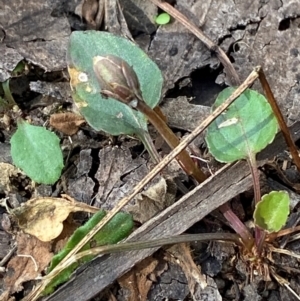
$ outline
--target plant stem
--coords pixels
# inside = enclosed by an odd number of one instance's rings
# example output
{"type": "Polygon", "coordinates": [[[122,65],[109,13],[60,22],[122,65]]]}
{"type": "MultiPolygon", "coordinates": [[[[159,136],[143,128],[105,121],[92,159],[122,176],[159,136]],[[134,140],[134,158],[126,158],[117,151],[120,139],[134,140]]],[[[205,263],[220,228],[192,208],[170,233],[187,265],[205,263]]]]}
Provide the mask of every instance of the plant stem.
{"type": "Polygon", "coordinates": [[[9,108],[10,107],[14,107],[12,106],[17,105],[11,93],[9,85],[9,79],[7,80],[2,83],[2,87],[4,92],[5,99],[7,100],[9,108]]]}
{"type": "MultiPolygon", "coordinates": [[[[261,200],[261,193],[259,179],[259,175],[255,154],[251,153],[248,158],[247,162],[248,162],[252,177],[253,181],[254,194],[255,204],[256,206],[261,200]]],[[[266,234],[264,230],[259,228],[260,227],[255,226],[255,241],[258,253],[259,254],[261,253],[263,245],[265,241],[266,234]]]]}
{"type": "Polygon", "coordinates": [[[254,154],[250,154],[247,161],[248,162],[252,177],[253,181],[254,194],[255,204],[257,204],[261,199],[261,195],[259,178],[259,174],[257,166],[256,158],[254,154]]]}
{"type": "Polygon", "coordinates": [[[201,233],[197,234],[186,234],[180,235],[164,238],[142,241],[126,242],[112,245],[100,246],[89,250],[83,251],[79,253],[75,256],[76,261],[85,256],[90,255],[96,255],[113,253],[151,248],[159,247],[176,244],[178,243],[200,241],[219,241],[228,242],[228,241],[236,243],[237,245],[241,245],[241,241],[240,237],[236,234],[230,233],[201,233]]]}
{"type": "MultiPolygon", "coordinates": [[[[138,100],[137,104],[136,109],[145,115],[153,125],[157,129],[164,139],[172,149],[176,148],[180,142],[176,135],[172,131],[167,125],[154,110],[149,107],[143,100],[138,100]]],[[[200,183],[204,181],[207,177],[196,165],[185,149],[178,155],[177,159],[179,163],[186,172],[187,174],[192,176],[200,183]]]]}
{"type": "Polygon", "coordinates": [[[241,238],[243,243],[246,248],[250,251],[254,243],[254,239],[252,235],[248,229],[235,214],[230,207],[228,203],[226,203],[219,207],[219,209],[223,215],[229,223],[230,225],[241,238]]]}
{"type": "Polygon", "coordinates": [[[291,136],[291,134],[287,126],[280,109],[277,103],[264,73],[262,69],[261,68],[258,72],[259,76],[259,79],[264,90],[268,101],[271,106],[279,124],[281,130],[288,146],[292,156],[295,164],[297,167],[298,171],[300,171],[300,160],[297,148],[294,141],[291,136]]]}
{"type": "Polygon", "coordinates": [[[153,143],[148,131],[144,131],[140,134],[138,134],[138,138],[140,139],[150,155],[154,163],[158,163],[162,160],[161,159],[153,143]]]}

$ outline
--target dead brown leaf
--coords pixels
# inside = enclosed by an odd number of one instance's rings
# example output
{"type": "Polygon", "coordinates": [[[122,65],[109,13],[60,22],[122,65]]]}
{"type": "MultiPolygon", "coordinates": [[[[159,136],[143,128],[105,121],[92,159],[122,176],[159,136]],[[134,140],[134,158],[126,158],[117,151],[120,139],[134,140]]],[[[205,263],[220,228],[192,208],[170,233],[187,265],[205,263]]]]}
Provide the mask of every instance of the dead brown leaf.
{"type": "Polygon", "coordinates": [[[47,197],[43,198],[35,198],[28,201],[22,206],[11,211],[11,214],[17,219],[19,227],[25,232],[30,234],[45,242],[53,239],[59,236],[63,229],[63,222],[71,212],[84,211],[94,213],[100,209],[81,203],[77,202],[74,200],[69,200],[61,198],[55,198],[47,197]]]}
{"type": "Polygon", "coordinates": [[[104,15],[104,1],[100,0],[84,0],[83,4],[82,5],[82,9],[81,14],[82,12],[82,17],[86,20],[88,27],[88,29],[99,29],[102,23],[104,15]]]}
{"type": "Polygon", "coordinates": [[[129,212],[133,215],[135,221],[139,221],[141,223],[145,222],[161,211],[169,206],[174,203],[176,192],[176,186],[172,180],[161,178],[160,181],[152,186],[147,190],[141,193],[137,197],[137,203],[129,208],[129,212]]]}
{"type": "Polygon", "coordinates": [[[117,301],[116,297],[115,297],[111,291],[109,290],[107,294],[107,298],[109,298],[106,300],[111,301],[117,301]]]}
{"type": "Polygon", "coordinates": [[[10,296],[9,291],[4,291],[0,296],[0,301],[15,301],[15,298],[13,297],[10,298],[10,296]]]}
{"type": "Polygon", "coordinates": [[[49,242],[42,242],[35,237],[30,235],[19,232],[16,237],[17,245],[18,246],[17,255],[10,260],[7,266],[7,273],[5,274],[4,283],[5,293],[9,292],[9,294],[21,291],[23,288],[22,284],[27,281],[32,280],[36,278],[41,275],[42,271],[46,268],[51,260],[53,255],[50,251],[51,245],[49,242]]]}
{"type": "Polygon", "coordinates": [[[85,121],[81,116],[80,116],[76,114],[69,112],[65,113],[59,113],[51,115],[50,120],[50,124],[51,126],[65,134],[70,136],[75,134],[79,130],[79,126],[86,122],[85,121]]]}
{"type": "Polygon", "coordinates": [[[12,190],[12,187],[10,183],[10,178],[13,176],[17,176],[18,173],[20,173],[20,170],[14,166],[8,163],[6,163],[0,162],[0,171],[1,169],[0,178],[0,192],[3,191],[8,192],[12,190]]]}
{"type": "Polygon", "coordinates": [[[157,260],[152,257],[148,257],[138,264],[130,271],[121,277],[118,281],[121,287],[129,290],[129,295],[127,300],[132,301],[147,301],[147,296],[153,282],[149,276],[154,272],[158,264],[158,260],[157,260]]]}
{"type": "Polygon", "coordinates": [[[212,300],[221,301],[222,299],[215,282],[212,278],[204,276],[201,272],[200,268],[196,265],[193,259],[191,254],[191,250],[188,244],[184,243],[175,245],[167,249],[168,253],[170,253],[174,256],[167,256],[166,259],[170,261],[179,265],[182,269],[187,279],[190,292],[192,296],[193,300],[202,300],[206,298],[203,296],[211,296],[212,300]]]}
{"type": "Polygon", "coordinates": [[[179,264],[184,272],[187,278],[189,286],[189,288],[192,294],[195,289],[195,286],[197,282],[201,287],[203,290],[207,285],[206,280],[204,276],[202,275],[200,270],[195,263],[193,259],[191,254],[191,250],[188,244],[184,243],[180,244],[178,244],[168,248],[168,252],[175,256],[178,260],[175,261],[175,263],[179,264]]]}

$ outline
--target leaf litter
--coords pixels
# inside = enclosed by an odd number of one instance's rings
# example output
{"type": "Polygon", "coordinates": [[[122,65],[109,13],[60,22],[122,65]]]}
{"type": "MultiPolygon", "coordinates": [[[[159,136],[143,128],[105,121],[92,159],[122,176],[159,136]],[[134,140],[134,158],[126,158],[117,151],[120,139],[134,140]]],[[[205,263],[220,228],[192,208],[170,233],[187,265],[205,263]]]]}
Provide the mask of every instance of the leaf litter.
{"type": "MultiPolygon", "coordinates": [[[[55,60],[48,59],[49,57],[51,58],[52,56],[47,54],[44,56],[46,56],[48,60],[47,62],[43,61],[39,61],[39,60],[38,56],[29,55],[29,54],[24,55],[24,51],[25,50],[21,51],[22,55],[22,57],[18,51],[17,45],[16,48],[9,48],[9,49],[13,49],[13,53],[11,53],[6,57],[6,61],[9,61],[14,58],[14,54],[16,56],[14,62],[12,62],[11,66],[14,66],[19,59],[24,57],[34,64],[35,64],[41,67],[46,71],[54,70],[62,68],[62,67],[64,63],[64,58],[59,63],[59,59],[57,59],[58,63],[56,65],[55,60]]],[[[244,33],[247,39],[249,39],[247,41],[248,45],[250,40],[251,43],[251,28],[253,31],[253,25],[247,21],[252,20],[252,22],[256,22],[256,18],[250,15],[258,8],[257,3],[256,1],[250,9],[254,11],[249,11],[247,16],[242,17],[246,28],[242,30],[243,34],[239,35],[243,37],[244,33]]],[[[289,18],[292,14],[291,15],[291,10],[292,4],[284,4],[283,6],[278,9],[280,15],[279,20],[283,20],[285,18],[289,18]]],[[[239,60],[243,61],[244,62],[244,55],[243,51],[245,51],[244,49],[240,49],[236,54],[236,60],[235,65],[236,63],[237,67],[241,64],[239,60]]],[[[43,51],[48,48],[47,47],[46,43],[36,43],[36,41],[35,41],[31,43],[33,44],[32,45],[34,49],[36,44],[36,47],[37,51],[43,51]]],[[[241,8],[239,6],[234,12],[233,16],[235,17],[224,20],[228,23],[234,23],[237,18],[238,14],[238,12],[242,12],[241,8]]],[[[207,25],[206,23],[207,30],[211,30],[216,28],[216,26],[211,26],[213,20],[209,18],[209,15],[207,19],[207,25]]],[[[293,118],[296,119],[297,115],[295,112],[297,112],[297,102],[295,101],[293,105],[293,109],[291,111],[293,118]]],[[[272,14],[275,13],[275,6],[274,8],[273,6],[271,11],[267,16],[266,23],[270,18],[274,21],[272,14]]],[[[8,66],[6,70],[5,68],[6,76],[4,73],[3,78],[7,77],[9,73],[13,68],[8,66]]],[[[190,70],[188,69],[185,74],[179,72],[179,75],[175,75],[178,77],[176,78],[180,78],[188,74],[189,74],[190,70]]],[[[275,74],[273,79],[276,85],[277,80],[279,80],[279,78],[278,73],[274,72],[275,74]]],[[[261,33],[259,33],[256,43],[260,43],[263,38],[261,33]]],[[[21,46],[19,47],[23,47],[29,52],[32,50],[29,48],[30,44],[30,43],[29,43],[27,48],[24,47],[24,43],[20,42],[21,46]]],[[[269,8],[267,3],[266,5],[262,7],[261,12],[262,13],[269,8]]],[[[162,31],[164,34],[164,29],[168,34],[168,30],[166,29],[161,28],[158,32],[158,33],[157,37],[162,31]]],[[[290,33],[292,29],[292,25],[291,27],[286,29],[287,33],[290,38],[290,33]]],[[[228,41],[229,39],[228,38],[224,38],[224,40],[223,44],[225,45],[229,45],[228,41]]],[[[237,34],[238,34],[238,30],[233,30],[232,34],[233,36],[237,34]]],[[[110,192],[114,189],[112,188],[111,188],[107,190],[107,195],[110,195],[110,192]]],[[[13,187],[7,186],[4,187],[9,190],[13,187]]],[[[296,89],[297,85],[296,85],[294,86],[293,87],[292,92],[296,89]]],[[[154,47],[155,48],[157,44],[153,43],[151,47],[154,47]]],[[[187,124],[187,127],[190,127],[194,125],[190,123],[191,124],[187,124]]],[[[213,14],[215,7],[214,9],[214,6],[212,8],[211,14],[213,14]]],[[[228,32],[224,33],[224,31],[221,35],[223,38],[226,33],[228,32]]],[[[263,27],[259,30],[263,31],[265,27],[263,27]]],[[[108,184],[104,182],[102,187],[108,184]]],[[[191,55],[190,58],[194,59],[193,55],[191,55]]],[[[58,39],[58,40],[60,44],[62,40],[58,39]]],[[[9,51],[7,47],[6,50],[8,54],[9,51]]],[[[174,82],[173,78],[172,80],[171,78],[170,82],[174,82]]],[[[295,6],[294,11],[298,10],[295,6]]],[[[174,61],[178,60],[175,56],[174,61]]],[[[222,4],[215,4],[215,3],[212,5],[220,5],[222,4]]],[[[46,19],[48,18],[44,17],[40,19],[46,19]]],[[[29,35],[25,34],[24,36],[26,37],[29,35]]],[[[179,51],[179,55],[183,52],[179,51]]],[[[10,33],[11,36],[13,36],[13,33],[10,33]]],[[[265,47],[266,52],[268,47],[265,47]]],[[[163,65],[163,61],[161,61],[162,66],[163,65]]],[[[293,44],[294,43],[291,43],[291,48],[293,44]]],[[[227,28],[231,27],[227,25],[227,28]]],[[[30,37],[30,39],[35,39],[31,37],[30,37]]],[[[185,42],[181,44],[185,45],[185,42]]],[[[168,59],[167,55],[165,59],[168,59]]],[[[212,65],[214,61],[212,59],[212,65]]],[[[172,66],[170,66],[170,69],[172,69],[172,66]]],[[[245,70],[246,73],[249,70],[245,70]]],[[[275,25],[278,23],[274,22],[275,25]]],[[[262,56],[260,59],[263,60],[262,56]]],[[[195,8],[192,8],[192,12],[193,10],[195,8]]],[[[151,50],[154,52],[153,48],[151,50]]],[[[204,62],[205,60],[205,55],[204,57],[204,62]]],[[[248,56],[246,55],[245,55],[246,58],[248,56]]],[[[268,60],[265,61],[268,63],[268,60]]],[[[123,173],[126,174],[126,171],[123,173]]],[[[214,14],[215,16],[218,14],[214,14]]],[[[289,49],[287,49],[288,53],[289,49]]],[[[233,27],[230,28],[234,28],[234,25],[233,27]]],[[[274,30],[275,32],[275,29],[271,29],[274,30]]],[[[164,39],[168,40],[167,38],[164,39]]],[[[265,41],[262,42],[266,43],[265,41]]],[[[116,188],[117,186],[113,187],[116,188]]],[[[44,27],[47,28],[47,26],[44,27]]],[[[272,47],[272,45],[269,46],[272,47]]],[[[252,68],[252,66],[249,67],[252,68]]],[[[49,17],[49,12],[48,15],[49,17]]],[[[67,33],[66,36],[68,35],[67,33]]],[[[64,44],[63,42],[62,45],[64,44]]],[[[168,52],[171,53],[173,52],[168,52]]],[[[171,116],[172,118],[172,113],[171,116]]]]}
{"type": "Polygon", "coordinates": [[[65,221],[71,212],[86,211],[86,212],[95,213],[98,209],[80,202],[72,201],[62,198],[35,198],[28,201],[21,206],[12,210],[11,213],[16,219],[19,226],[23,231],[36,237],[42,241],[46,242],[54,239],[60,235],[63,229],[63,221],[65,221]]]}

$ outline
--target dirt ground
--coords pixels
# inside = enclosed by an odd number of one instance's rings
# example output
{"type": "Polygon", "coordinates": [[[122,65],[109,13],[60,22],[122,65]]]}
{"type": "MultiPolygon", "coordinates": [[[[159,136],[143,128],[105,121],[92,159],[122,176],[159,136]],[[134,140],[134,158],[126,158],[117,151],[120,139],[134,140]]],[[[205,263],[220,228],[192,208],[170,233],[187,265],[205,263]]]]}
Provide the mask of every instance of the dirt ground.
{"type": "MultiPolygon", "coordinates": [[[[156,166],[137,137],[126,135],[114,136],[95,130],[83,120],[76,125],[75,133],[65,134],[50,124],[50,115],[76,111],[71,91],[66,56],[70,36],[72,32],[89,30],[106,31],[132,40],[157,64],[164,77],[160,107],[169,125],[179,138],[185,137],[211,114],[211,108],[218,94],[233,83],[230,73],[221,63],[217,54],[172,16],[169,24],[158,26],[154,17],[163,11],[151,1],[135,0],[44,0],[38,1],[0,0],[0,83],[9,82],[10,91],[17,105],[6,108],[0,105],[0,199],[5,201],[10,209],[17,208],[31,199],[40,197],[59,198],[63,193],[79,202],[110,211],[156,166]],[[43,126],[57,134],[64,157],[64,170],[54,185],[36,184],[12,163],[10,139],[16,131],[18,118],[22,118],[34,125],[43,126]],[[12,73],[21,61],[25,66],[19,74],[12,73]]],[[[273,276],[268,279],[256,274],[242,259],[241,249],[232,243],[202,242],[131,251],[99,257],[77,269],[70,280],[41,301],[129,300],[299,300],[300,291],[299,262],[299,241],[281,237],[275,245],[297,254],[293,257],[274,253],[270,264],[280,279],[273,276]]],[[[185,0],[181,1],[166,1],[183,14],[201,30],[205,36],[226,53],[242,83],[256,66],[262,66],[283,115],[297,144],[300,137],[300,2],[296,0],[249,1],[185,0]]],[[[253,183],[247,163],[243,161],[226,166],[217,162],[208,154],[203,134],[199,134],[190,147],[202,158],[211,160],[199,163],[211,178],[198,187],[173,160],[165,173],[159,175],[147,186],[141,202],[137,198],[123,210],[134,215],[135,229],[129,238],[133,240],[146,240],[177,235],[184,233],[233,232],[217,208],[229,201],[237,216],[250,227],[253,209],[253,183]]],[[[64,226],[64,236],[54,242],[43,242],[23,232],[4,206],[0,206],[0,300],[22,300],[32,289],[38,277],[43,276],[52,256],[74,229],[74,225],[64,226]],[[37,270],[28,256],[35,258],[37,270]]],[[[262,191],[287,190],[291,200],[291,213],[288,223],[289,227],[296,227],[299,221],[299,177],[282,135],[278,134],[273,143],[258,155],[262,191]]],[[[149,132],[161,157],[169,153],[170,149],[153,127],[149,125],[149,132]]],[[[79,225],[85,222],[89,214],[76,212],[73,217],[79,225]]],[[[263,93],[259,82],[255,82],[251,88],[263,93]]],[[[5,89],[3,84],[0,88],[0,96],[5,98],[5,89]]]]}

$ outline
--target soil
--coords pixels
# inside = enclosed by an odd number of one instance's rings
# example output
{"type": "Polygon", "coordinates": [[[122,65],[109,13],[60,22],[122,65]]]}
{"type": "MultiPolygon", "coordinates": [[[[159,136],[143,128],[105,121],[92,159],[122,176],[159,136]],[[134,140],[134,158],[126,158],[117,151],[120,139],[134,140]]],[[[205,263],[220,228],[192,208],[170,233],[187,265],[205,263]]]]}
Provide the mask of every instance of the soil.
{"type": "MultiPolygon", "coordinates": [[[[59,198],[63,193],[82,203],[110,210],[140,182],[153,167],[154,163],[138,139],[123,135],[115,137],[93,129],[83,120],[72,119],[71,132],[62,132],[52,125],[50,118],[56,112],[70,113],[75,110],[67,70],[66,55],[70,34],[75,31],[90,30],[106,31],[134,40],[161,69],[164,79],[160,107],[171,128],[181,137],[193,131],[211,112],[211,107],[220,91],[230,84],[229,74],[212,51],[177,20],[173,18],[169,24],[162,26],[155,25],[154,18],[161,10],[150,1],[134,0],[69,0],[16,1],[0,0],[0,83],[9,80],[10,91],[18,106],[8,109],[0,108],[0,200],[6,199],[10,208],[16,208],[34,198],[43,197],[59,198]],[[10,140],[17,128],[17,121],[20,117],[35,125],[44,126],[58,135],[64,156],[64,167],[61,177],[54,185],[35,184],[21,171],[14,167],[10,151],[10,140]],[[20,61],[27,67],[17,76],[13,71],[20,61]]],[[[273,264],[281,282],[273,278],[267,280],[253,274],[243,260],[238,247],[229,243],[187,243],[170,248],[156,248],[102,256],[79,268],[68,282],[61,286],[51,295],[42,299],[51,301],[124,300],[299,300],[287,289],[287,284],[300,296],[299,259],[281,254],[274,255],[273,264]]],[[[182,1],[167,1],[186,16],[210,39],[224,50],[236,70],[241,81],[245,80],[255,66],[261,65],[296,143],[300,138],[300,64],[300,2],[296,0],[276,1],[214,1],[186,0],[182,1]]],[[[123,209],[134,215],[136,230],[130,235],[129,240],[146,240],[177,235],[184,233],[233,232],[216,208],[229,201],[236,214],[246,223],[252,219],[253,188],[251,175],[247,163],[243,161],[224,166],[210,158],[209,168],[214,173],[205,184],[197,186],[179,167],[175,161],[171,163],[166,174],[157,176],[145,189],[142,200],[137,198],[123,209]],[[148,207],[142,208],[146,198],[148,207]]],[[[43,273],[55,249],[49,242],[42,242],[22,233],[4,206],[0,208],[0,300],[20,300],[30,292],[38,276],[43,273]],[[29,259],[15,255],[33,254],[37,258],[42,258],[38,272],[28,266],[29,259]]],[[[299,223],[299,174],[291,160],[281,132],[271,144],[258,155],[262,191],[285,190],[290,193],[292,213],[288,222],[290,228],[299,223]]],[[[161,157],[171,151],[151,125],[149,131],[161,157]]],[[[206,159],[207,149],[201,133],[190,146],[206,159]]],[[[276,245],[299,253],[299,242],[282,238],[276,245]]],[[[87,213],[77,213],[72,218],[82,224],[87,218],[87,213]]],[[[257,81],[251,88],[263,92],[257,81]]],[[[209,173],[206,163],[201,162],[202,167],[209,173]]],[[[5,94],[0,87],[1,98],[5,94]]]]}

